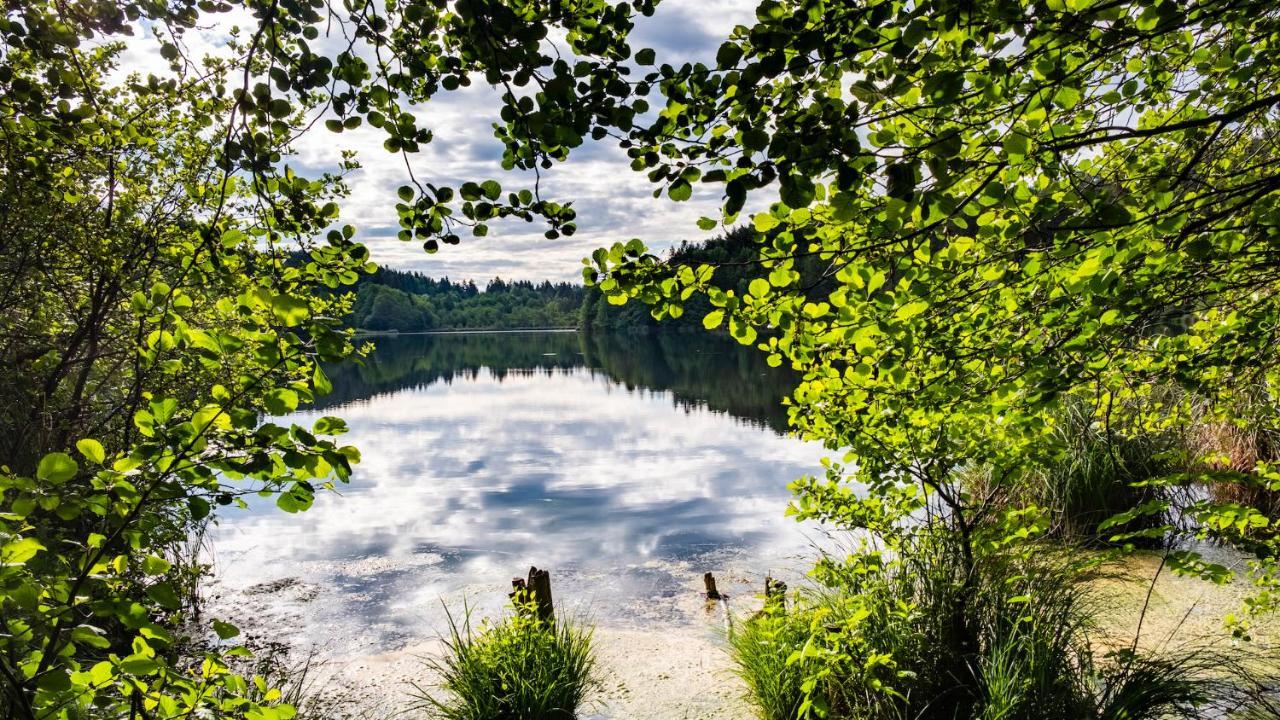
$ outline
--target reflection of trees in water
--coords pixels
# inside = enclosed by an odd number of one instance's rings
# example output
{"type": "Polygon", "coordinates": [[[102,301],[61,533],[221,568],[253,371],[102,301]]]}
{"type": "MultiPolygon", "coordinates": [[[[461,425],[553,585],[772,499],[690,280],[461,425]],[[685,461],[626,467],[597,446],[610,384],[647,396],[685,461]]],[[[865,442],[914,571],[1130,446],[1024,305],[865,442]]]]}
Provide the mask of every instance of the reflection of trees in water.
{"type": "Polygon", "coordinates": [[[780,433],[787,430],[786,412],[780,400],[794,389],[797,379],[792,372],[768,367],[759,352],[742,346],[726,338],[702,334],[678,333],[655,333],[648,335],[587,334],[582,336],[582,343],[588,364],[603,371],[609,378],[631,389],[640,388],[671,392],[677,405],[684,408],[703,407],[767,426],[780,433]]]}
{"type": "Polygon", "coordinates": [[[331,407],[353,401],[442,382],[448,384],[456,380],[474,380],[485,368],[500,381],[510,375],[526,375],[570,370],[585,365],[575,333],[468,333],[449,335],[408,335],[374,338],[375,349],[361,364],[347,363],[326,370],[333,384],[333,392],[316,403],[317,408],[331,407]]]}
{"type": "Polygon", "coordinates": [[[779,401],[793,389],[796,377],[789,372],[768,367],[759,353],[724,338],[693,334],[618,335],[561,333],[478,333],[451,335],[407,336],[376,338],[374,351],[360,364],[349,363],[327,369],[335,390],[315,404],[320,409],[436,383],[476,379],[484,369],[500,381],[511,375],[556,374],[585,366],[632,390],[670,391],[680,408],[705,407],[784,432],[787,416],[779,401]]]}

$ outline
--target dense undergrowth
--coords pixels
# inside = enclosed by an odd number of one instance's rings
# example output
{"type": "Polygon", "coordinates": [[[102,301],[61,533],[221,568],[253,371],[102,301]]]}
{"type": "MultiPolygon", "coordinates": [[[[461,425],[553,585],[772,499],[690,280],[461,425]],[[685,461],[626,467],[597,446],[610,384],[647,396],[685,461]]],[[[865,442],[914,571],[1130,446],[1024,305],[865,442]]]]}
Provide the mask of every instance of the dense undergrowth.
{"type": "Polygon", "coordinates": [[[754,707],[765,720],[819,717],[878,720],[975,718],[980,720],[1195,719],[1210,717],[1273,717],[1278,707],[1274,689],[1280,670],[1274,652],[1226,647],[1218,639],[1184,638],[1149,651],[1100,634],[1097,621],[1105,610],[1092,584],[1106,570],[1093,562],[1084,565],[1060,544],[1035,547],[1031,553],[985,553],[975,566],[963,561],[958,548],[937,537],[923,535],[901,550],[900,562],[843,567],[826,575],[827,585],[797,593],[789,606],[776,600],[755,616],[739,619],[729,637],[731,654],[754,707]]]}

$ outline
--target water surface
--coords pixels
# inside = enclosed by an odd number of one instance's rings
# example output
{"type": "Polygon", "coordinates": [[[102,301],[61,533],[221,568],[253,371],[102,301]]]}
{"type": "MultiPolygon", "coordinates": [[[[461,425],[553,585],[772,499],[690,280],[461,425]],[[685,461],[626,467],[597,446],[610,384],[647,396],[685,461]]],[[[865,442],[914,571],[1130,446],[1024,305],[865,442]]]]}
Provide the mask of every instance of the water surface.
{"type": "Polygon", "coordinates": [[[312,510],[286,515],[263,500],[261,507],[227,513],[213,534],[219,593],[306,641],[332,649],[390,649],[442,630],[444,603],[457,611],[465,602],[485,613],[499,609],[510,580],[532,565],[550,568],[558,600],[603,622],[626,625],[679,622],[700,606],[696,594],[703,570],[719,570],[722,585],[742,593],[766,575],[802,565],[812,533],[783,516],[789,481],[816,468],[822,448],[787,437],[781,401],[795,378],[767,367],[754,352],[714,338],[691,336],[592,337],[569,333],[418,336],[381,338],[365,364],[331,369],[335,390],[319,406],[287,419],[307,425],[320,415],[339,415],[351,426],[345,441],[358,446],[363,456],[350,484],[317,499],[312,510]]]}

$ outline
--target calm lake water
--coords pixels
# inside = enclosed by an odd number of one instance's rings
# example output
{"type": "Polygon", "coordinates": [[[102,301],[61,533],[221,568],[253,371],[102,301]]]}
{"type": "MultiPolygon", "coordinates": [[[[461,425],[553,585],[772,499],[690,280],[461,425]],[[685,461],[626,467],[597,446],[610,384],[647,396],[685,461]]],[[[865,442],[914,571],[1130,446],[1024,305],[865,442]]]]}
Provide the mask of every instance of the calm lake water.
{"type": "Polygon", "coordinates": [[[364,454],[350,485],[319,497],[310,511],[288,516],[266,500],[246,511],[228,511],[210,536],[217,578],[212,591],[216,602],[249,605],[266,627],[287,628],[292,638],[331,650],[391,649],[443,629],[443,607],[489,613],[500,609],[512,577],[534,565],[551,569],[556,600],[598,621],[633,626],[688,620],[700,607],[701,572],[718,570],[722,588],[738,593],[758,591],[765,574],[794,573],[811,561],[816,532],[784,517],[788,481],[817,469],[822,448],[785,436],[785,413],[779,404],[795,379],[765,366],[758,354],[726,341],[694,336],[589,337],[573,333],[521,333],[383,337],[364,365],[333,368],[334,392],[318,407],[287,419],[309,424],[319,415],[339,415],[351,426],[346,439],[364,454]]]}

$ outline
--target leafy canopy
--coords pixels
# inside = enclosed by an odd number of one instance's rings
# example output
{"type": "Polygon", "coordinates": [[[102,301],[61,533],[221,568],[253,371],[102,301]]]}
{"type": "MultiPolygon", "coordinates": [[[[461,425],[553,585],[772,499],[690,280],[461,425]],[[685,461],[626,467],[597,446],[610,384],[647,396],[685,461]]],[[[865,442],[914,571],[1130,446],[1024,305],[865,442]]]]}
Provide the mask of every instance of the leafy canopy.
{"type": "MultiPolygon", "coordinates": [[[[1280,176],[1275,144],[1280,101],[1280,15],[1270,3],[1241,0],[1074,0],[950,2],[763,0],[751,27],[739,27],[719,50],[714,67],[663,67],[646,77],[668,98],[656,121],[628,137],[632,162],[679,202],[693,181],[723,188],[723,223],[737,222],[751,195],[775,190],[778,201],[751,217],[761,275],[744,290],[721,285],[714,265],[664,262],[635,242],[596,252],[583,274],[619,303],[633,297],[653,306],[655,316],[677,316],[696,293],[717,308],[704,317],[707,328],[726,327],[733,336],[806,373],[790,410],[794,426],[846,455],[823,478],[798,481],[795,513],[874,531],[892,544],[931,505],[976,549],[1017,479],[1065,451],[1053,429],[1065,402],[1083,402],[1109,438],[1246,419],[1246,403],[1276,404],[1276,331],[1280,315],[1280,176]],[[820,272],[798,271],[816,257],[820,272]]],[[[1225,538],[1255,549],[1256,611],[1275,603],[1275,545],[1274,520],[1240,504],[1198,501],[1180,509],[1190,524],[1126,532],[1129,521],[1170,511],[1162,501],[1135,508],[1109,524],[1117,543],[1180,532],[1225,538]]],[[[1227,570],[1187,551],[1169,556],[1174,569],[1224,580],[1227,570]]],[[[1264,458],[1236,481],[1278,489],[1277,468],[1264,458]]],[[[1016,532],[1036,532],[1034,512],[1016,532]]]]}
{"type": "MultiPolygon", "coordinates": [[[[371,269],[353,228],[337,225],[343,173],[306,177],[288,164],[290,144],[303,131],[342,133],[368,123],[406,163],[406,182],[396,195],[401,237],[435,251],[506,217],[545,223],[549,238],[575,231],[572,205],[481,177],[450,188],[418,176],[412,157],[433,139],[420,119],[433,96],[481,81],[499,88],[504,167],[540,173],[589,139],[615,138],[670,199],[688,200],[695,182],[723,187],[723,224],[737,221],[751,196],[777,187],[779,202],[751,218],[761,272],[743,288],[719,288],[712,265],[662,263],[637,240],[595,252],[583,274],[616,302],[638,297],[666,318],[699,293],[715,307],[703,320],[806,374],[790,412],[798,429],[848,454],[824,479],[798,483],[797,512],[875,531],[891,542],[926,503],[942,504],[968,550],[1035,532],[1036,513],[1011,514],[984,536],[1005,479],[1052,458],[1056,404],[1068,396],[1085,402],[1112,433],[1231,417],[1245,394],[1274,399],[1277,247],[1277,9],[1263,0],[943,0],[939,2],[770,0],[719,49],[714,65],[671,66],[625,41],[636,14],[652,14],[654,2],[500,0],[235,0],[114,3],[26,2],[6,8],[0,74],[5,243],[4,350],[8,368],[0,522],[1,688],[18,717],[243,715],[287,718],[292,709],[259,701],[215,652],[183,666],[170,629],[182,609],[170,551],[239,482],[276,496],[283,510],[303,510],[327,478],[344,478],[355,453],[323,437],[342,430],[337,419],[309,429],[258,422],[262,413],[284,414],[329,386],[318,364],[353,352],[334,320],[351,309],[342,291],[371,269]],[[101,76],[133,28],[157,29],[169,71],[112,87],[101,76]],[[248,19],[221,61],[189,57],[184,36],[235,9],[248,19]],[[984,491],[960,478],[974,468],[996,481],[984,491]],[[854,494],[847,479],[866,482],[870,495],[854,494]]],[[[1243,507],[1204,502],[1189,508],[1197,532],[1245,539],[1272,522],[1243,507]]],[[[1274,555],[1263,542],[1257,580],[1275,583],[1274,555]]],[[[1178,566],[1217,577],[1218,569],[1189,554],[1178,566]]],[[[1264,461],[1248,479],[1274,485],[1278,475],[1264,461]]]]}

